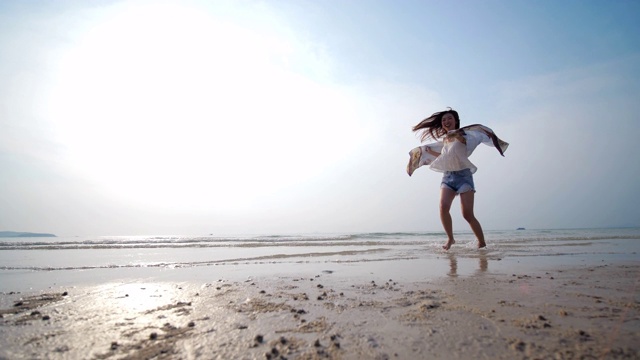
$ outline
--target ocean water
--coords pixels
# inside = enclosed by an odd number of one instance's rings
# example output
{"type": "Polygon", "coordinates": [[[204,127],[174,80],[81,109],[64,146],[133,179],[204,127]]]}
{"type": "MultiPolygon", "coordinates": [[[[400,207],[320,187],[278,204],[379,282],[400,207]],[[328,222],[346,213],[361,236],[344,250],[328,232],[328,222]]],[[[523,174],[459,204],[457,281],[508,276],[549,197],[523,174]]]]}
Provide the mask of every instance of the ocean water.
{"type": "Polygon", "coordinates": [[[34,238],[0,238],[0,291],[21,291],[51,286],[65,286],[108,281],[125,281],[137,279],[180,281],[212,281],[216,279],[320,273],[341,276],[365,276],[385,278],[392,276],[401,280],[423,280],[441,276],[466,276],[484,272],[505,272],[534,267],[640,261],[640,228],[622,228],[618,229],[577,229],[484,231],[488,248],[478,251],[472,232],[456,233],[456,243],[449,252],[440,249],[446,238],[443,232],[333,234],[273,235],[223,237],[211,236],[113,236],[34,238]]]}

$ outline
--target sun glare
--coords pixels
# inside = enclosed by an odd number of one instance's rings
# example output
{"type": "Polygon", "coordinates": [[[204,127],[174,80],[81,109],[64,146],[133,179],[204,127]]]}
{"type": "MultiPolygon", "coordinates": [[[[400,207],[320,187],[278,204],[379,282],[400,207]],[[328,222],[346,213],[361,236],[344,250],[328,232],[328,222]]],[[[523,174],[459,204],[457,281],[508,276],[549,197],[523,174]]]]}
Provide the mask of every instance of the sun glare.
{"type": "Polygon", "coordinates": [[[197,8],[165,4],[161,5],[129,6],[125,4],[111,10],[92,27],[85,30],[59,60],[57,79],[52,87],[47,114],[51,119],[72,169],[119,197],[136,203],[190,207],[207,205],[208,201],[227,207],[248,207],[256,197],[305,181],[339,159],[355,145],[358,131],[346,91],[291,69],[291,58],[306,58],[295,54],[309,47],[286,33],[242,26],[197,8]]]}

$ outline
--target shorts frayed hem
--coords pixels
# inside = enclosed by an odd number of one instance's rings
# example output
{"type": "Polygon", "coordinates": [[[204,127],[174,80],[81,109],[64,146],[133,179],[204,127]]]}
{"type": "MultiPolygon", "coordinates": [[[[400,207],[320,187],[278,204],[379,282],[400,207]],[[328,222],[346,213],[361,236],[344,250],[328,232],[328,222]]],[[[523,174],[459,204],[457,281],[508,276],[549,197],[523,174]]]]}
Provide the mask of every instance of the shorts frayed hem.
{"type": "Polygon", "coordinates": [[[459,189],[458,190],[454,189],[450,186],[445,183],[441,183],[441,188],[444,188],[449,189],[457,193],[456,194],[456,195],[465,193],[471,191],[475,193],[476,192],[475,188],[469,185],[470,184],[465,184],[459,189]]]}

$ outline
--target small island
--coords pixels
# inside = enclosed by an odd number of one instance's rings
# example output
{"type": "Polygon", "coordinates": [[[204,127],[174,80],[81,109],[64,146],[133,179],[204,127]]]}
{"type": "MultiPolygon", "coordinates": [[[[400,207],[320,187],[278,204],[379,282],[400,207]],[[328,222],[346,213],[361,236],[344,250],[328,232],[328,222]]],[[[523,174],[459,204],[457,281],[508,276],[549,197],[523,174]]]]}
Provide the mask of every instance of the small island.
{"type": "Polygon", "coordinates": [[[56,237],[56,235],[47,233],[38,233],[24,232],[4,231],[0,231],[0,238],[19,238],[40,237],[56,237]]]}

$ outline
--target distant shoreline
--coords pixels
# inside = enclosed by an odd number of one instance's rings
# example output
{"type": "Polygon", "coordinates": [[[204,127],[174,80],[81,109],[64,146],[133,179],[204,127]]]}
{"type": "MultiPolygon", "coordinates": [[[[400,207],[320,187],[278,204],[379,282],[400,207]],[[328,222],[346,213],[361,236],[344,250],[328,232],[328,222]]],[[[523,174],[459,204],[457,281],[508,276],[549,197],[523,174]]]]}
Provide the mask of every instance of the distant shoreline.
{"type": "Polygon", "coordinates": [[[8,238],[39,237],[56,237],[56,235],[47,233],[40,233],[22,232],[4,231],[0,231],[0,238],[8,238]]]}

